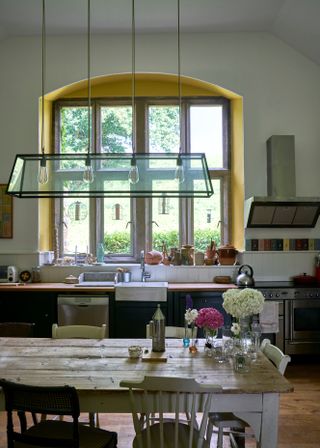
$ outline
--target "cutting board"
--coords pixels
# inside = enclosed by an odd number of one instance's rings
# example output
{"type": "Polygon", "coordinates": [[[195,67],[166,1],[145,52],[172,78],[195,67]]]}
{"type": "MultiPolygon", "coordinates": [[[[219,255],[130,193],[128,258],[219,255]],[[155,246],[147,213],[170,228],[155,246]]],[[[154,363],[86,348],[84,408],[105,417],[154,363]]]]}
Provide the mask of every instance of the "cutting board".
{"type": "Polygon", "coordinates": [[[165,353],[166,352],[149,352],[151,353],[143,354],[142,358],[142,362],[167,362],[167,357],[165,353]]]}

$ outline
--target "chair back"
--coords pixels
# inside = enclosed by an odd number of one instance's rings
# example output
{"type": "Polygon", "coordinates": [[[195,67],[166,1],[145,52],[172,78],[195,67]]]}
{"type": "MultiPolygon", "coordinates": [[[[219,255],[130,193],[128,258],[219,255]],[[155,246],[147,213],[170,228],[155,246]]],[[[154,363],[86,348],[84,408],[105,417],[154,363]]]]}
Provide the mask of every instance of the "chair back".
{"type": "Polygon", "coordinates": [[[260,348],[261,350],[264,354],[275,366],[282,375],[284,375],[287,365],[291,360],[290,356],[284,354],[279,348],[272,344],[270,340],[268,339],[264,339],[261,343],[260,348]]]}
{"type": "Polygon", "coordinates": [[[210,447],[205,437],[208,415],[212,405],[213,394],[222,392],[221,386],[199,384],[194,379],[186,378],[164,377],[153,377],[145,376],[141,382],[129,381],[120,381],[120,387],[129,387],[130,398],[134,427],[136,435],[133,445],[134,448],[197,448],[210,447]],[[181,413],[190,412],[190,421],[181,422],[181,413]],[[197,412],[201,412],[201,421],[197,430],[196,418],[197,412]],[[145,425],[141,425],[140,413],[145,416],[145,425]],[[175,416],[169,420],[165,418],[165,412],[175,416]],[[155,412],[158,416],[157,423],[153,424],[155,412]]]}
{"type": "Polygon", "coordinates": [[[97,339],[101,339],[105,338],[106,330],[106,324],[102,324],[101,327],[97,326],[83,325],[73,325],[59,326],[56,324],[52,324],[52,338],[63,339],[74,338],[97,339]]]}
{"type": "Polygon", "coordinates": [[[0,337],[33,337],[35,324],[34,323],[24,322],[1,322],[0,325],[0,337]]]}
{"type": "MultiPolygon", "coordinates": [[[[167,326],[165,328],[165,337],[168,338],[181,338],[181,339],[187,336],[189,338],[196,338],[198,329],[197,327],[184,329],[186,327],[167,326]]],[[[149,339],[151,338],[150,326],[148,323],[146,326],[146,338],[149,339]]]]}
{"type": "Polygon", "coordinates": [[[79,401],[76,389],[70,386],[50,387],[34,386],[14,383],[0,378],[0,385],[3,389],[5,400],[5,409],[7,412],[7,426],[8,448],[14,447],[16,442],[30,446],[49,447],[68,447],[77,448],[79,445],[79,435],[78,420],[80,413],[79,401]],[[25,433],[27,426],[27,422],[25,412],[49,414],[52,415],[70,415],[73,419],[73,429],[68,436],[65,435],[59,439],[59,433],[55,439],[49,438],[42,434],[32,433],[25,433]],[[17,432],[14,427],[13,418],[13,411],[17,411],[20,419],[21,432],[17,432]]]}

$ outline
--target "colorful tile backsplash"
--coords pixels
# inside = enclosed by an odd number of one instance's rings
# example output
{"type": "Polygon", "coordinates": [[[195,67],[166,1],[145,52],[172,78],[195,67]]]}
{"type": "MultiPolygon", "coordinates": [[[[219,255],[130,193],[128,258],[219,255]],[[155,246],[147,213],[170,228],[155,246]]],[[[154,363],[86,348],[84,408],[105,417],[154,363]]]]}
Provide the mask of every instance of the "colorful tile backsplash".
{"type": "Polygon", "coordinates": [[[320,239],[246,239],[246,251],[298,251],[302,250],[305,251],[309,251],[320,250],[320,239]]]}

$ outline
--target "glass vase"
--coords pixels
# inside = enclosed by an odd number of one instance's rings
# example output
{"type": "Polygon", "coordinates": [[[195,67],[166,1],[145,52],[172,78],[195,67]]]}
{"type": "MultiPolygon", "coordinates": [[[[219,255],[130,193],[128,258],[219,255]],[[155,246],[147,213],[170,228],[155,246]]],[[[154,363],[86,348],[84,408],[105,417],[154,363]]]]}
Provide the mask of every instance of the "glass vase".
{"type": "Polygon", "coordinates": [[[189,350],[190,353],[194,354],[198,352],[198,339],[194,338],[193,337],[190,341],[189,350]]]}
{"type": "Polygon", "coordinates": [[[205,342],[204,350],[206,355],[210,357],[214,356],[213,355],[214,343],[217,336],[217,330],[214,329],[204,328],[205,342]]]}
{"type": "Polygon", "coordinates": [[[185,334],[183,340],[183,346],[184,348],[188,348],[190,345],[190,336],[189,327],[187,323],[185,325],[185,334]]]}
{"type": "Polygon", "coordinates": [[[244,317],[239,319],[240,331],[240,336],[244,335],[249,332],[251,331],[252,317],[253,316],[246,316],[244,317]]]}

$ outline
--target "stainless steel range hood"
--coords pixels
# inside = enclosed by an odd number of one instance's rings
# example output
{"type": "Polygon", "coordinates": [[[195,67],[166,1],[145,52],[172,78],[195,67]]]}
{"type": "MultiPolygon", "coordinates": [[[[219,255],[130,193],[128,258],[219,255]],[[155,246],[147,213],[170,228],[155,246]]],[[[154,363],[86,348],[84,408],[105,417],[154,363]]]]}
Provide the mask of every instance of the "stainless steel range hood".
{"type": "Polygon", "coordinates": [[[295,172],[294,135],[273,135],[267,141],[267,166],[268,196],[255,196],[245,200],[245,219],[246,227],[251,228],[310,228],[315,227],[320,213],[320,197],[296,197],[295,172]]]}

